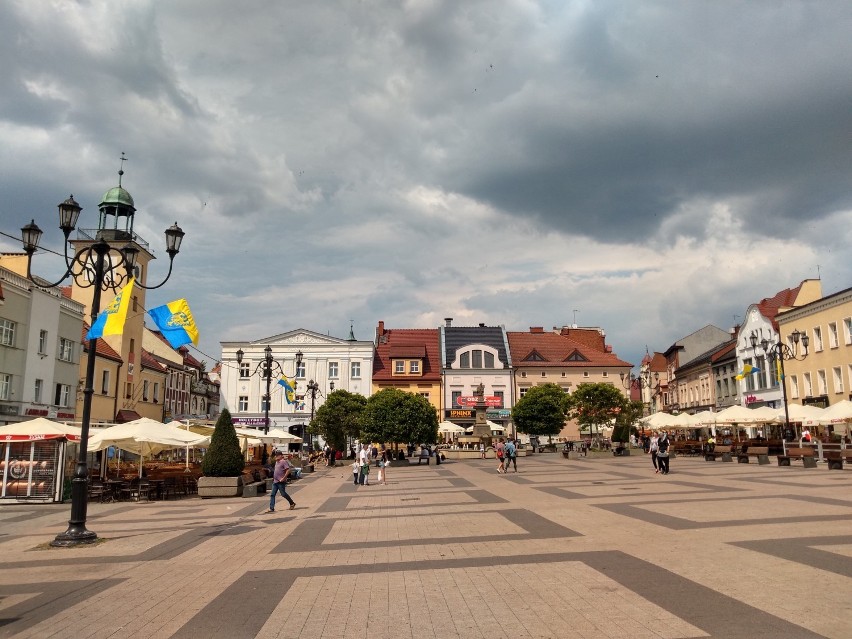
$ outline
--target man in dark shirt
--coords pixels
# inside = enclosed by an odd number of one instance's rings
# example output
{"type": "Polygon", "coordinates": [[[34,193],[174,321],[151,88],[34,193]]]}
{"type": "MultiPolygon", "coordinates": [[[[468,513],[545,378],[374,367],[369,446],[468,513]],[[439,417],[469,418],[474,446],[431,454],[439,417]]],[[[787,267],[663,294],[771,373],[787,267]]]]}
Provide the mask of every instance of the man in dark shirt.
{"type": "Polygon", "coordinates": [[[282,451],[275,451],[274,455],[276,461],[273,476],[273,481],[269,507],[264,514],[275,512],[276,493],[280,491],[283,497],[289,502],[291,511],[297,506],[290,496],[286,493],[286,484],[291,471],[291,466],[285,455],[282,451]]]}

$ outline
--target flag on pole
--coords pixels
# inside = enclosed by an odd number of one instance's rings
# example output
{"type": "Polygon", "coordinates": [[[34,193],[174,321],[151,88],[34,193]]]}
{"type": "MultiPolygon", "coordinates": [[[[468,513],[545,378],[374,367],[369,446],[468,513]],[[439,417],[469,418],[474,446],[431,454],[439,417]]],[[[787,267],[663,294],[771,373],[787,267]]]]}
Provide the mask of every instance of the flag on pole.
{"type": "Polygon", "coordinates": [[[190,343],[198,344],[199,333],[187,301],[182,298],[153,309],[148,312],[155,324],[172,347],[176,349],[183,345],[190,343]]]}
{"type": "Polygon", "coordinates": [[[284,388],[285,394],[285,398],[288,404],[293,404],[295,401],[295,380],[289,380],[285,377],[282,377],[277,383],[284,388]]]}
{"type": "Polygon", "coordinates": [[[780,357],[776,359],[776,369],[777,379],[779,383],[782,383],[783,381],[784,376],[782,372],[781,365],[781,361],[780,357]]]}
{"type": "Polygon", "coordinates": [[[749,364],[744,364],[743,370],[739,374],[735,376],[735,379],[741,380],[750,375],[760,372],[760,369],[749,364]]]}
{"type": "Polygon", "coordinates": [[[110,305],[101,311],[86,336],[87,339],[94,339],[102,337],[105,335],[118,335],[122,334],[132,294],[135,278],[131,278],[127,285],[122,289],[110,304],[110,305]]]}

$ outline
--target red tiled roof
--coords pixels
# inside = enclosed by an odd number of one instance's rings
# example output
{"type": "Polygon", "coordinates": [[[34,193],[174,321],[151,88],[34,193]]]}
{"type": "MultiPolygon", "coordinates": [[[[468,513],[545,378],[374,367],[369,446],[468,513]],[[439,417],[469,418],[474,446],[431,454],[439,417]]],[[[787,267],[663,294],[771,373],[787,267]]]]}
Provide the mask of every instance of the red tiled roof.
{"type": "Polygon", "coordinates": [[[396,381],[415,382],[419,380],[426,382],[432,382],[439,381],[441,377],[441,365],[439,335],[438,329],[385,329],[382,323],[382,332],[375,350],[373,369],[373,381],[396,381]],[[391,361],[391,352],[397,357],[403,357],[416,358],[424,356],[422,373],[421,377],[407,376],[394,376],[391,361]],[[397,355],[398,352],[415,353],[420,351],[423,355],[397,355]]]}
{"type": "Polygon", "coordinates": [[[607,349],[605,342],[605,338],[597,328],[575,328],[566,326],[561,329],[560,335],[571,339],[588,347],[605,353],[607,349]]]}
{"type": "MultiPolygon", "coordinates": [[[[96,357],[101,357],[119,362],[123,362],[123,360],[119,354],[111,348],[109,344],[103,339],[98,339],[97,342],[96,353],[96,357]]],[[[89,347],[89,340],[85,338],[90,328],[84,321],[82,328],[82,337],[81,342],[85,351],[88,353],[89,347]]]]}
{"type": "Polygon", "coordinates": [[[655,352],[651,360],[649,370],[652,372],[663,372],[667,371],[667,360],[664,354],[659,352],[655,352]]]}
{"type": "Polygon", "coordinates": [[[169,368],[157,361],[151,353],[144,349],[142,349],[141,358],[142,367],[158,371],[159,372],[166,372],[169,368]]]}
{"type": "Polygon", "coordinates": [[[801,289],[802,283],[798,287],[781,290],[771,298],[765,298],[756,304],[762,315],[771,321],[772,325],[776,332],[779,328],[775,318],[781,308],[788,308],[793,307],[801,289]]]}
{"type": "Polygon", "coordinates": [[[598,345],[591,346],[587,343],[565,336],[564,333],[507,332],[513,366],[548,367],[558,366],[565,367],[631,367],[633,365],[620,359],[614,354],[596,347],[602,344],[602,337],[598,333],[599,340],[598,345]],[[526,360],[533,352],[537,353],[543,360],[526,360]],[[585,361],[577,361],[577,355],[585,361]]]}
{"type": "Polygon", "coordinates": [[[733,350],[734,350],[737,344],[737,340],[735,339],[723,346],[711,356],[711,362],[715,362],[722,358],[733,350]]]}

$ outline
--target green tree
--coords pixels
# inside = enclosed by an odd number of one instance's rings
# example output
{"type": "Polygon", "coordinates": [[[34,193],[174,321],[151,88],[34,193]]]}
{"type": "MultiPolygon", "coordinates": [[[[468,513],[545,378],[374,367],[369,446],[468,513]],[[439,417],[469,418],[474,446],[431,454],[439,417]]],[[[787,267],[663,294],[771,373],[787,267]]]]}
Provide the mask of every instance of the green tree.
{"type": "Polygon", "coordinates": [[[361,417],[361,441],[367,441],[393,443],[420,443],[431,444],[436,442],[438,437],[438,418],[434,408],[425,397],[397,389],[388,388],[375,393],[367,401],[361,417]]]}
{"type": "Polygon", "coordinates": [[[610,384],[604,383],[582,383],[569,396],[570,402],[569,417],[577,421],[580,426],[581,431],[587,430],[592,434],[599,433],[602,426],[610,424],[615,419],[628,403],[627,398],[616,388],[610,384]]]}
{"type": "Polygon", "coordinates": [[[639,418],[642,417],[644,410],[644,404],[640,401],[628,401],[616,417],[616,424],[612,436],[612,441],[623,442],[628,442],[630,438],[630,434],[638,431],[634,425],[639,418]]]}
{"type": "Polygon", "coordinates": [[[335,450],[345,450],[348,437],[358,437],[360,430],[360,419],[368,399],[359,394],[355,394],[341,389],[331,393],[317,411],[311,426],[311,431],[321,436],[335,450]]]}
{"type": "Polygon", "coordinates": [[[223,409],[218,418],[210,444],[202,462],[202,471],[205,476],[212,477],[232,477],[241,475],[245,465],[238,437],[232,422],[231,414],[227,409],[223,409]]]}
{"type": "Polygon", "coordinates": [[[564,427],[569,405],[568,395],[557,385],[551,383],[532,387],[518,401],[512,411],[512,418],[518,430],[529,435],[540,436],[548,436],[552,442],[552,436],[557,435],[564,427]]]}

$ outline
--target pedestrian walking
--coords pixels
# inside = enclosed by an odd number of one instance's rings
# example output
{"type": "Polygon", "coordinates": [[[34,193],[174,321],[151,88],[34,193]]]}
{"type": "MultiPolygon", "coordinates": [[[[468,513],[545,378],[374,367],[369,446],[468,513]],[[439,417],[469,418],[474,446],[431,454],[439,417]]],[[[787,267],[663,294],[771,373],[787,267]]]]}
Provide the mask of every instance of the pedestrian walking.
{"type": "Polygon", "coordinates": [[[360,465],[359,480],[359,485],[368,485],[368,480],[367,475],[369,474],[370,454],[368,444],[363,444],[359,453],[359,458],[358,460],[360,465]]]}
{"type": "Polygon", "coordinates": [[[383,448],[379,455],[378,464],[379,468],[377,476],[377,480],[379,484],[384,485],[386,484],[386,469],[388,461],[386,452],[383,448]]]}
{"type": "Polygon", "coordinates": [[[670,442],[667,434],[664,430],[658,440],[657,460],[659,464],[659,472],[665,475],[669,474],[669,464],[670,442]]]}
{"type": "Polygon", "coordinates": [[[273,477],[272,491],[270,498],[269,507],[263,514],[275,513],[276,494],[280,491],[281,495],[289,502],[291,510],[296,508],[296,504],[286,491],[286,485],[291,472],[292,468],[284,453],[276,450],[274,456],[276,460],[273,477]]]}
{"type": "Polygon", "coordinates": [[[659,473],[660,471],[658,463],[658,444],[659,438],[655,433],[650,439],[649,448],[652,460],[653,465],[655,469],[655,473],[659,473]]]}
{"type": "Polygon", "coordinates": [[[360,465],[359,460],[355,459],[351,466],[353,474],[353,484],[358,486],[359,481],[360,469],[360,465]]]}
{"type": "Polygon", "coordinates": [[[517,441],[515,440],[509,439],[507,445],[505,453],[506,457],[505,468],[505,472],[508,472],[510,464],[511,463],[514,469],[514,472],[517,473],[517,441]]]}
{"type": "Polygon", "coordinates": [[[495,453],[497,457],[498,461],[498,465],[497,469],[499,474],[504,473],[503,464],[504,466],[504,460],[505,448],[504,439],[500,438],[495,446],[495,453]]]}
{"type": "Polygon", "coordinates": [[[486,452],[484,443],[480,442],[479,446],[480,454],[480,455],[482,459],[486,459],[486,452]]]}

